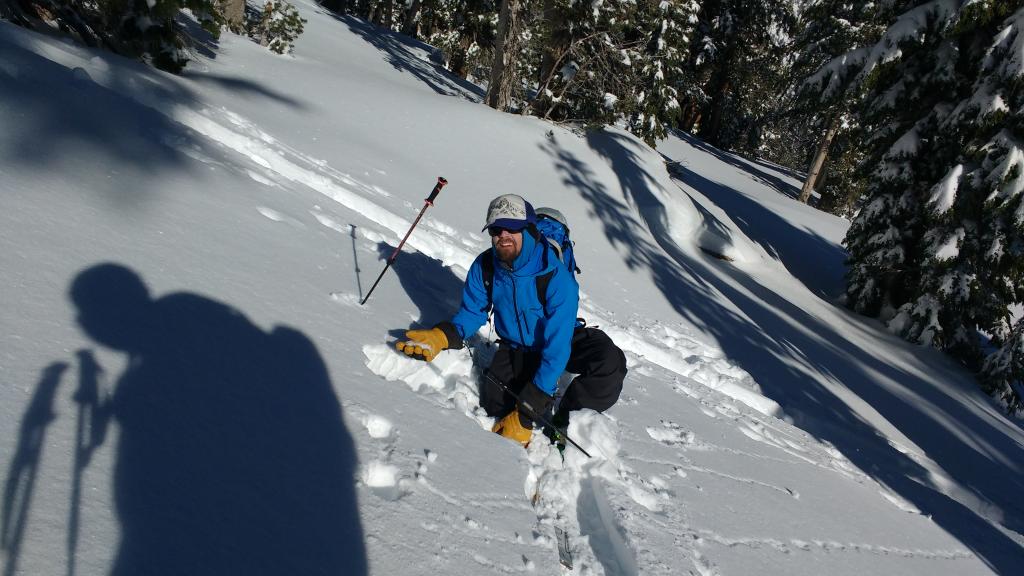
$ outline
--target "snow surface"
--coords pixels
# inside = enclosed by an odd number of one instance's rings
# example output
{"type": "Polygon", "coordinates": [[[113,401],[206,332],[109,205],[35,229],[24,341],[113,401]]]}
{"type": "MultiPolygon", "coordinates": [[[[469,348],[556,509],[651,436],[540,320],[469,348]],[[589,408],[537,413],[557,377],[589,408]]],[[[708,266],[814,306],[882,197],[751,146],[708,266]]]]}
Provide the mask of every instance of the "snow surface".
{"type": "MultiPolygon", "coordinates": [[[[849,223],[794,201],[800,180],[778,167],[725,154],[688,137],[671,136],[655,151],[621,130],[585,133],[481,106],[482,90],[435,67],[430,48],[298,0],[307,25],[293,56],[278,56],[230,34],[179,77],[0,22],[0,299],[0,462],[4,464],[3,574],[559,574],[553,526],[567,529],[577,574],[805,575],[924,574],[931,576],[1016,573],[1023,559],[1024,436],[953,362],[933,351],[908,344],[838,305],[845,254],[839,243],[849,223]],[[630,370],[621,400],[606,414],[574,413],[569,432],[593,457],[569,447],[563,460],[539,437],[527,451],[489,432],[490,420],[477,409],[475,356],[449,350],[427,365],[396,354],[392,345],[406,327],[431,325],[453,313],[468,263],[488,244],[479,229],[489,199],[508,191],[560,209],[572,225],[582,284],[581,315],[608,332],[627,353],[630,370]],[[438,175],[450,180],[366,305],[358,304],[417,214],[438,175]]],[[[492,352],[485,329],[471,347],[480,365],[492,352]]]]}

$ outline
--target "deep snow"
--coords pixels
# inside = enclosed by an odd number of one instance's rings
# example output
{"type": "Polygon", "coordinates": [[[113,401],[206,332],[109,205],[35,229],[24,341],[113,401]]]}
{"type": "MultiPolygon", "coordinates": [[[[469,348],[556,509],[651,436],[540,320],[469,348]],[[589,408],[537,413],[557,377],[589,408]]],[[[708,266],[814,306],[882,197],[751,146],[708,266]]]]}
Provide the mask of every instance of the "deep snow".
{"type": "MultiPolygon", "coordinates": [[[[1012,574],[1024,559],[1024,511],[1021,506],[1024,436],[953,362],[933,351],[907,344],[840,306],[845,222],[795,202],[799,181],[779,168],[725,154],[688,137],[672,136],[654,151],[619,129],[588,133],[487,109],[480,89],[433,66],[428,47],[299,1],[307,26],[293,57],[278,57],[242,38],[227,35],[181,77],[0,23],[0,299],[0,463],[4,464],[3,574],[363,574],[559,574],[552,526],[567,528],[578,574],[929,574],[1012,574]],[[568,449],[564,465],[544,441],[524,450],[488,432],[490,421],[476,410],[475,369],[468,351],[446,352],[428,366],[395,354],[392,342],[410,325],[429,325],[453,313],[467,265],[488,241],[479,231],[488,200],[509,191],[561,210],[570,221],[582,274],[581,316],[603,327],[627,353],[630,370],[621,402],[605,414],[575,414],[570,432],[595,458],[568,449]],[[368,303],[358,304],[418,212],[438,175],[450,181],[368,303]]],[[[489,355],[485,329],[473,345],[480,357],[489,355]]]]}

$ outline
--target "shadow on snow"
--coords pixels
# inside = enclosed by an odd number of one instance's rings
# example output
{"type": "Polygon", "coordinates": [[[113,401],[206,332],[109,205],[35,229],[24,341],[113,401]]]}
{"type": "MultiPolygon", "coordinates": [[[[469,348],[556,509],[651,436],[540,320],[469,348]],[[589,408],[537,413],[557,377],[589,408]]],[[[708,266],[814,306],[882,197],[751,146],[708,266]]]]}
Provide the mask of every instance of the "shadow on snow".
{"type": "Polygon", "coordinates": [[[354,16],[337,14],[327,11],[330,15],[347,26],[350,30],[384,54],[388,63],[396,70],[408,74],[421,81],[439,95],[456,96],[475,102],[481,102],[485,94],[484,90],[472,83],[453,74],[444,68],[439,52],[433,47],[407,36],[376,26],[354,16]],[[423,60],[415,51],[430,53],[430,61],[423,60]]]}
{"type": "MultiPolygon", "coordinates": [[[[140,277],[122,265],[102,264],[83,271],[75,278],[69,292],[81,326],[95,342],[128,355],[128,363],[109,395],[99,389],[101,369],[90,350],[79,351],[78,425],[68,542],[69,574],[74,574],[81,478],[93,451],[104,443],[111,424],[118,428],[113,479],[114,504],[121,535],[111,575],[336,574],[363,575],[368,569],[355,488],[356,452],[325,366],[314,344],[298,330],[279,326],[265,333],[236,309],[192,293],[178,293],[152,298],[140,277]]],[[[4,545],[16,560],[46,425],[53,416],[50,406],[64,366],[56,363],[45,370],[23,419],[18,449],[9,469],[4,495],[4,545]]]]}
{"type": "MultiPolygon", "coordinates": [[[[102,83],[93,79],[85,69],[66,66],[41,55],[62,49],[41,35],[0,21],[0,122],[5,130],[18,136],[5,139],[0,148],[0,157],[43,171],[62,166],[66,172],[104,175],[95,165],[109,166],[106,182],[95,177],[88,187],[105,196],[114,209],[126,210],[148,200],[145,190],[126,186],[118,174],[134,170],[153,177],[164,172],[195,171],[199,164],[191,160],[185,152],[210,148],[206,139],[174,120],[174,106],[195,107],[197,97],[187,84],[149,66],[98,50],[92,58],[93,68],[103,74],[102,83]]],[[[292,108],[303,108],[299,101],[245,80],[187,71],[184,77],[194,82],[219,84],[243,96],[260,97],[292,108]]],[[[74,185],[69,185],[66,190],[74,192],[74,185]]]]}
{"type": "MultiPolygon", "coordinates": [[[[451,269],[440,261],[416,251],[402,252],[398,256],[390,269],[398,278],[403,290],[413,303],[419,309],[420,317],[413,323],[413,327],[431,327],[440,322],[450,320],[460,305],[464,281],[453,273],[451,269]]],[[[377,247],[382,267],[394,251],[394,247],[384,242],[380,242],[377,247]]],[[[405,334],[403,329],[399,335],[405,334]]]]}
{"type": "MultiPolygon", "coordinates": [[[[847,252],[840,246],[808,229],[799,230],[791,223],[749,196],[705,177],[680,164],[673,164],[670,170],[673,176],[699,192],[727,212],[746,237],[762,246],[768,254],[781,262],[789,273],[822,299],[832,302],[844,293],[847,252]]],[[[699,202],[693,202],[700,209],[699,202]]]]}
{"type": "MultiPolygon", "coordinates": [[[[1024,488],[1024,479],[1015,466],[1024,461],[1024,449],[986,416],[977,414],[918,373],[904,370],[862,348],[847,332],[867,331],[866,320],[845,312],[846,326],[836,327],[812,316],[731,266],[715,260],[689,257],[672,243],[662,225],[665,208],[648,189],[657,183],[641,164],[631,141],[605,133],[592,133],[587,137],[591,147],[609,162],[621,185],[616,191],[602,184],[585,164],[552,141],[544,145],[567,184],[579,192],[603,226],[606,237],[618,248],[628,268],[648,270],[654,283],[679,314],[718,340],[728,358],[750,373],[766,395],[778,402],[800,427],[837,448],[860,469],[915,506],[967,546],[998,573],[1012,573],[1020,566],[1024,550],[985,518],[935,488],[927,470],[888,443],[874,428],[820,382],[826,379],[838,382],[864,400],[926,452],[966,491],[1002,515],[991,519],[1019,532],[1024,528],[1024,515],[1017,498],[1024,488]],[[742,311],[742,317],[718,303],[725,299],[742,311]]],[[[930,361],[945,361],[936,355],[923,351],[930,361]]],[[[966,376],[958,385],[971,386],[966,376]]]]}

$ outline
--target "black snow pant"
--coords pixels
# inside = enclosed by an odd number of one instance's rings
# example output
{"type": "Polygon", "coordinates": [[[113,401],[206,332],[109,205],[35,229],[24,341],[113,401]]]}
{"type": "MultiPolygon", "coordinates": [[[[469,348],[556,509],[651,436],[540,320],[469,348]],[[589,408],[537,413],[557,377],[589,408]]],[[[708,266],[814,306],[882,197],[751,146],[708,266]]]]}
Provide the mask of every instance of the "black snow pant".
{"type": "MultiPolygon", "coordinates": [[[[569,411],[587,408],[601,412],[611,407],[619,398],[627,370],[625,355],[605,333],[595,327],[577,327],[573,334],[570,357],[565,370],[576,375],[564,393],[555,415],[556,424],[566,423],[569,411]]],[[[495,354],[487,372],[491,378],[484,378],[480,387],[480,404],[490,417],[501,417],[511,412],[516,406],[515,398],[490,379],[502,382],[517,394],[527,385],[531,383],[541,359],[540,353],[512,348],[502,344],[495,354]]]]}

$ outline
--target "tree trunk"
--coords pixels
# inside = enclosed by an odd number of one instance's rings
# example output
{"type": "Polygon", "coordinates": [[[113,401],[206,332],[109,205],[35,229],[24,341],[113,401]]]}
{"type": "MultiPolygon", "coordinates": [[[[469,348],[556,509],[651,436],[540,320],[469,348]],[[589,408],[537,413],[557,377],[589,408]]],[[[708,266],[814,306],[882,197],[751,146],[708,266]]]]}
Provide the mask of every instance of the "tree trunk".
{"type": "Polygon", "coordinates": [[[702,126],[700,131],[703,139],[709,143],[717,147],[722,147],[722,122],[730,85],[727,72],[723,71],[718,79],[712,92],[710,103],[710,111],[706,128],[702,126]]]}
{"type": "Polygon", "coordinates": [[[738,48],[737,43],[742,41],[742,30],[737,30],[731,37],[727,38],[727,43],[722,51],[710,80],[710,90],[708,91],[710,98],[706,127],[702,125],[700,131],[701,137],[707,142],[717,147],[723,147],[722,127],[725,110],[731,89],[730,75],[738,48]]]}
{"type": "Polygon", "coordinates": [[[408,36],[416,37],[417,19],[421,4],[421,0],[413,0],[407,13],[402,28],[402,33],[408,36]]]}
{"type": "Polygon", "coordinates": [[[691,99],[685,106],[683,114],[681,116],[679,123],[679,128],[683,131],[692,134],[701,117],[701,110],[696,101],[691,99]]]}
{"type": "Polygon", "coordinates": [[[835,113],[830,120],[828,127],[820,142],[814,157],[808,170],[808,174],[798,198],[800,202],[807,203],[813,191],[819,175],[825,162],[830,144],[838,130],[840,115],[839,113],[835,113]]]}
{"type": "Polygon", "coordinates": [[[382,26],[389,30],[391,30],[393,24],[394,2],[393,0],[382,0],[381,5],[382,14],[381,15],[381,22],[382,26]]]}
{"type": "Polygon", "coordinates": [[[538,80],[540,84],[545,84],[557,72],[556,68],[561,62],[570,44],[569,32],[565,20],[565,14],[555,4],[555,0],[545,0],[543,10],[543,19],[548,37],[543,50],[538,80]]]}
{"type": "Polygon", "coordinates": [[[514,62],[517,50],[519,0],[502,0],[489,84],[486,99],[487,105],[497,110],[506,111],[511,100],[516,77],[514,62]]]}
{"type": "Polygon", "coordinates": [[[230,30],[238,35],[245,31],[245,0],[220,0],[219,4],[227,25],[230,30]]]}
{"type": "Polygon", "coordinates": [[[457,47],[450,58],[448,66],[450,71],[461,78],[466,79],[469,71],[468,50],[474,40],[469,34],[463,34],[460,39],[457,47]]]}
{"type": "Polygon", "coordinates": [[[368,12],[367,21],[376,26],[379,26],[381,23],[381,0],[377,0],[372,2],[368,12]]]}
{"type": "Polygon", "coordinates": [[[371,0],[356,0],[356,16],[365,20],[370,20],[371,10],[372,9],[371,0]]]}

